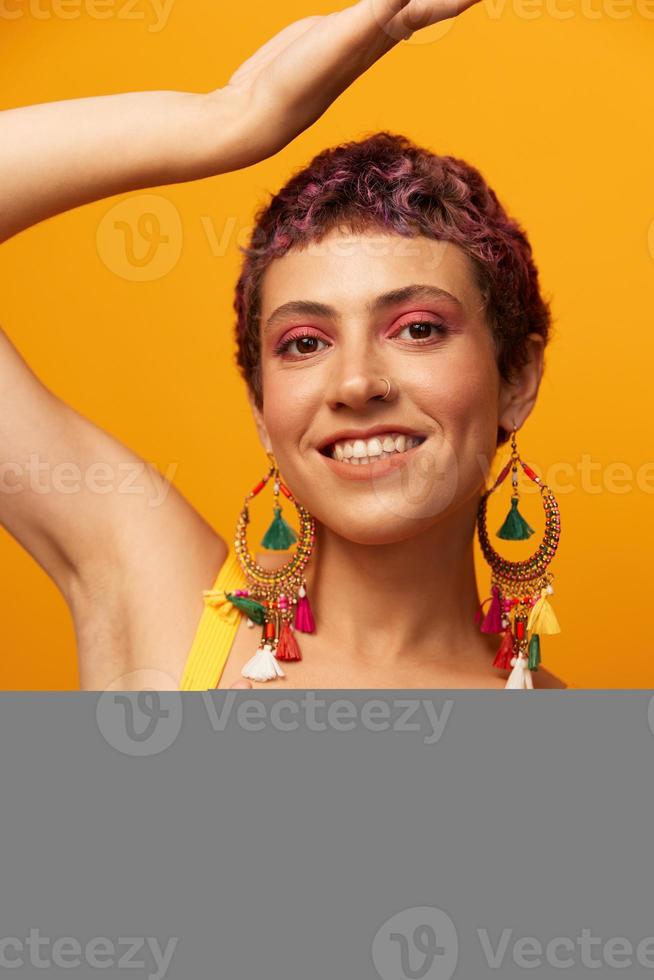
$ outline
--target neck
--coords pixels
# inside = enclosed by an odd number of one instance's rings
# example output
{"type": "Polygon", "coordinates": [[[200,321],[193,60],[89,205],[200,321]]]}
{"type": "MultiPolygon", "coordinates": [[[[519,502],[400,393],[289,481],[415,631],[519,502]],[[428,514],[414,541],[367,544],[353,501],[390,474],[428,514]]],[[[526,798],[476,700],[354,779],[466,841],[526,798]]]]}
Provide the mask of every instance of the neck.
{"type": "Polygon", "coordinates": [[[315,550],[306,569],[307,587],[318,631],[326,630],[330,647],[337,650],[354,665],[374,664],[391,667],[406,662],[447,667],[475,660],[489,670],[487,638],[480,634],[474,616],[480,602],[475,575],[473,546],[478,500],[472,499],[447,519],[408,540],[391,544],[367,545],[352,543],[317,522],[315,550]]]}

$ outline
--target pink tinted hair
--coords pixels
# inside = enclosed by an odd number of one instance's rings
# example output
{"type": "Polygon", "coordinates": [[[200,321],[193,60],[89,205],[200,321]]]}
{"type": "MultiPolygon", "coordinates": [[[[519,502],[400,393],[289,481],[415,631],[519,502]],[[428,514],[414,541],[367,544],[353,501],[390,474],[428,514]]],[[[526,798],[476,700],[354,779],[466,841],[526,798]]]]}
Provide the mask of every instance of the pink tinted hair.
{"type": "MultiPolygon", "coordinates": [[[[524,230],[507,213],[478,170],[460,159],[434,154],[401,135],[384,131],[327,149],[291,177],[284,187],[257,211],[249,246],[241,249],[245,256],[235,292],[237,364],[259,410],[263,405],[260,333],[261,281],[268,264],[294,247],[300,248],[323,237],[336,228],[356,232],[378,229],[410,237],[421,235],[454,243],[469,257],[495,345],[497,365],[501,378],[508,382],[528,358],[527,334],[538,333],[547,344],[551,325],[550,304],[542,297],[531,247],[524,230]]],[[[509,435],[500,428],[497,444],[505,442],[509,435]]]]}

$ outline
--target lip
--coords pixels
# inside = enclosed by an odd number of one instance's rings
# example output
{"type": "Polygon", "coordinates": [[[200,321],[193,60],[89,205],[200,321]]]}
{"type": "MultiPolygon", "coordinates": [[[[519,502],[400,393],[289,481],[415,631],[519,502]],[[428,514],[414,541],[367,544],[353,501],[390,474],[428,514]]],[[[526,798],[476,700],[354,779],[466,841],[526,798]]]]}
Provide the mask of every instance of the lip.
{"type": "MultiPolygon", "coordinates": [[[[318,454],[332,470],[337,475],[345,479],[360,482],[380,478],[406,466],[405,457],[411,457],[428,441],[426,437],[423,442],[401,453],[388,457],[382,457],[377,461],[362,465],[352,465],[323,454],[318,449],[318,454]]],[[[395,430],[382,429],[381,431],[400,431],[399,429],[395,430]]]]}
{"type": "Polygon", "coordinates": [[[377,425],[364,430],[357,430],[352,428],[340,430],[332,434],[329,438],[316,447],[320,453],[338,441],[358,439],[365,441],[379,434],[392,432],[425,438],[426,434],[402,425],[395,425],[391,423],[377,425]]]}

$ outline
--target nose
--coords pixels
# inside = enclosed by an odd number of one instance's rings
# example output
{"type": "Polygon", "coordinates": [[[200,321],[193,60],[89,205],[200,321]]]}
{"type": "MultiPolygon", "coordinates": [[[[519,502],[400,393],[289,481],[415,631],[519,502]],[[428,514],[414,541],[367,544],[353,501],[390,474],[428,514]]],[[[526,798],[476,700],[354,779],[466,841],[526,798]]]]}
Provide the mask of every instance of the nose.
{"type": "Polygon", "coordinates": [[[344,405],[355,411],[361,411],[370,400],[392,400],[394,390],[390,391],[383,377],[391,378],[390,369],[368,348],[363,346],[355,350],[350,346],[348,350],[342,349],[338,363],[334,363],[333,370],[326,391],[326,400],[331,409],[336,409],[344,405]],[[388,392],[388,398],[383,398],[388,392]]]}

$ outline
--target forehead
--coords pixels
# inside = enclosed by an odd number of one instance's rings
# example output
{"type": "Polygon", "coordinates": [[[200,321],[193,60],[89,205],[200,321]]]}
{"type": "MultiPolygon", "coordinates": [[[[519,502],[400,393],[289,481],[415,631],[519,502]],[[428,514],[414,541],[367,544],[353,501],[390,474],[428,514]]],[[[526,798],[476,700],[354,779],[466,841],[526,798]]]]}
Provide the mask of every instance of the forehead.
{"type": "Polygon", "coordinates": [[[261,286],[261,316],[263,324],[274,309],[288,301],[306,298],[344,309],[364,309],[374,296],[414,283],[430,284],[451,293],[469,315],[481,311],[483,304],[471,261],[459,246],[446,241],[430,239],[420,235],[411,237],[381,232],[352,233],[333,231],[319,242],[312,242],[303,247],[292,248],[284,255],[273,260],[265,271],[261,286]]]}

